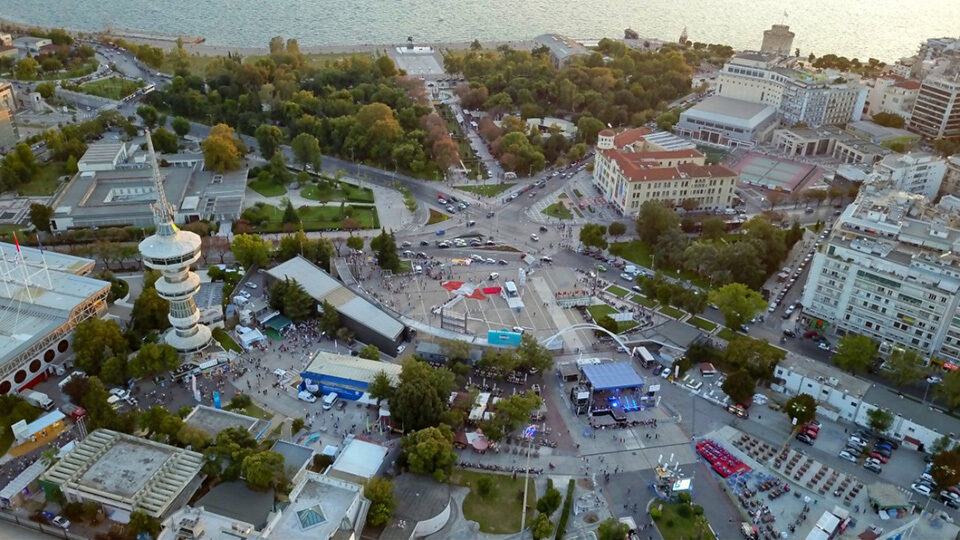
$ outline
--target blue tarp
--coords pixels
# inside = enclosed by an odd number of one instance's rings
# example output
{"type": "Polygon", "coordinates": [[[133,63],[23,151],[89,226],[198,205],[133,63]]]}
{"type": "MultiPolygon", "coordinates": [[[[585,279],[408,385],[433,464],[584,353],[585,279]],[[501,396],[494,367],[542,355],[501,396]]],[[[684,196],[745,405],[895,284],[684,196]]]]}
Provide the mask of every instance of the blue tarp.
{"type": "Polygon", "coordinates": [[[589,382],[595,390],[608,390],[639,387],[643,386],[643,379],[634,369],[630,362],[623,361],[609,363],[584,365],[581,369],[589,382]]]}

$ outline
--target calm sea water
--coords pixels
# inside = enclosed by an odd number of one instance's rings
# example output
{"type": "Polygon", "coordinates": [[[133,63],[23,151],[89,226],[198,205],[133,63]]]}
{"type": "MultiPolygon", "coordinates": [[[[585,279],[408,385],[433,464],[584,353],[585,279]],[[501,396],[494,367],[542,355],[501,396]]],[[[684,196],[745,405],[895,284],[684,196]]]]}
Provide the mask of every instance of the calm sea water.
{"type": "Polygon", "coordinates": [[[830,52],[863,59],[873,57],[888,61],[912,54],[925,37],[960,36],[960,0],[468,0],[0,0],[0,16],[25,23],[90,30],[112,27],[205,37],[210,45],[266,46],[272,36],[297,37],[302,45],[399,43],[411,36],[418,41],[515,40],[529,38],[545,32],[557,32],[577,38],[621,37],[624,27],[631,27],[645,37],[676,40],[685,26],[693,41],[726,43],[738,48],[759,48],[763,30],[772,24],[786,22],[797,35],[795,44],[804,56],[811,52],[822,54],[830,52]]]}

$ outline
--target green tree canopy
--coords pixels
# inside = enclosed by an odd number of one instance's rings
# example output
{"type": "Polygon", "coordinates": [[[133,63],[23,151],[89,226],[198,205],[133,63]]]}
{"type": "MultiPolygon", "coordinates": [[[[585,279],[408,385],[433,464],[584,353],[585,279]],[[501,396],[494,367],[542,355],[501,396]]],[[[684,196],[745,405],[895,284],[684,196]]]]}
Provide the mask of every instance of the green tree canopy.
{"type": "Polygon", "coordinates": [[[395,390],[389,377],[384,370],[381,370],[376,373],[367,390],[369,392],[370,396],[377,400],[378,404],[384,399],[390,399],[393,395],[395,390]]]}
{"type": "Polygon", "coordinates": [[[752,400],[756,386],[756,381],[752,375],[744,369],[740,369],[730,374],[724,381],[722,385],[722,390],[736,403],[741,404],[745,404],[752,400]]]}
{"type": "Polygon", "coordinates": [[[271,248],[260,235],[244,234],[240,234],[235,236],[231,244],[231,250],[237,262],[248,268],[254,265],[264,267],[268,263],[271,248]]]}
{"type": "Polygon", "coordinates": [[[322,331],[326,333],[329,337],[334,335],[340,327],[340,321],[339,314],[335,307],[327,301],[323,301],[320,306],[320,314],[319,325],[322,331]]]}
{"type": "Polygon", "coordinates": [[[78,324],[75,329],[73,348],[75,355],[75,366],[90,375],[95,375],[99,373],[103,362],[108,358],[117,355],[126,355],[128,348],[127,341],[116,322],[111,320],[96,318],[90,318],[78,324]]]}
{"type": "Polygon", "coordinates": [[[179,140],[177,135],[163,127],[161,127],[151,132],[151,139],[156,150],[162,153],[173,154],[179,151],[179,140]]]}
{"type": "Polygon", "coordinates": [[[267,123],[259,125],[254,134],[257,141],[261,156],[265,159],[270,160],[283,143],[284,138],[282,130],[278,127],[267,123]]]}
{"type": "Polygon", "coordinates": [[[716,304],[724,318],[726,324],[730,329],[738,330],[742,325],[764,309],[766,302],[760,294],[739,283],[730,283],[712,291],[708,295],[709,301],[716,304]]]}
{"type": "Polygon", "coordinates": [[[395,501],[392,482],[385,478],[375,477],[370,479],[364,487],[364,495],[371,503],[367,518],[367,523],[374,527],[380,527],[385,525],[389,520],[395,505],[395,501]]]}
{"type": "Polygon", "coordinates": [[[447,409],[447,401],[450,393],[455,387],[453,374],[445,368],[435,369],[425,363],[408,357],[403,363],[398,386],[390,403],[390,411],[395,422],[406,431],[415,430],[437,425],[441,414],[447,409]]]}
{"type": "Polygon", "coordinates": [[[934,387],[934,395],[941,400],[952,410],[956,409],[960,404],[960,371],[953,370],[946,373],[943,377],[943,381],[934,387]]]}
{"type": "Polygon", "coordinates": [[[672,208],[667,208],[660,200],[649,200],[644,202],[641,206],[637,221],[637,230],[642,240],[650,244],[654,244],[665,231],[678,229],[680,220],[676,213],[672,208]]]}
{"type": "Polygon", "coordinates": [[[817,407],[816,400],[810,395],[805,393],[801,393],[796,396],[788,400],[784,408],[784,412],[790,417],[797,429],[801,426],[808,423],[816,418],[816,413],[817,407]]]}
{"type": "Polygon", "coordinates": [[[160,118],[160,114],[155,107],[148,105],[140,105],[136,111],[142,122],[147,128],[152,129],[156,126],[160,118]]]}
{"type": "Polygon", "coordinates": [[[894,418],[892,413],[884,409],[877,408],[867,411],[868,426],[873,430],[880,433],[886,432],[892,424],[894,418]]]}
{"type": "Polygon", "coordinates": [[[380,360],[380,352],[376,345],[370,344],[366,344],[359,354],[359,357],[371,360],[380,360]]]}
{"type": "Polygon", "coordinates": [[[171,346],[164,344],[149,343],[143,345],[134,358],[128,362],[127,369],[130,375],[137,378],[150,376],[171,371],[180,365],[180,360],[177,351],[171,346]]]}
{"type": "Polygon", "coordinates": [[[921,355],[918,351],[911,349],[904,349],[897,347],[893,351],[887,361],[888,373],[888,377],[895,387],[902,387],[911,385],[922,378],[924,374],[922,367],[922,359],[921,355]]]}
{"type": "Polygon", "coordinates": [[[903,128],[905,124],[905,119],[901,116],[894,113],[884,112],[878,112],[872,116],[872,121],[877,124],[882,126],[894,128],[903,128]]]}
{"type": "Polygon", "coordinates": [[[300,163],[303,169],[308,164],[313,166],[314,170],[319,171],[321,156],[321,150],[317,138],[307,133],[301,133],[294,138],[291,142],[291,148],[294,154],[296,160],[300,163]]]}
{"type": "Polygon", "coordinates": [[[609,224],[608,229],[608,233],[612,236],[617,237],[626,233],[626,225],[622,222],[616,221],[609,224]]]}
{"type": "Polygon", "coordinates": [[[847,334],[840,338],[837,345],[837,352],[833,358],[834,363],[840,368],[853,373],[866,371],[873,362],[877,354],[877,345],[867,336],[851,334],[847,334]]]}
{"type": "Polygon", "coordinates": [[[597,536],[597,540],[624,540],[630,531],[628,526],[620,522],[615,518],[611,517],[606,520],[601,522],[596,532],[597,536]]]}
{"type": "Polygon", "coordinates": [[[605,237],[607,230],[605,226],[598,224],[591,224],[589,223],[582,226],[579,237],[580,240],[584,245],[601,249],[606,249],[608,244],[605,237]]]}
{"type": "Polygon", "coordinates": [[[241,466],[241,471],[249,487],[256,490],[265,490],[277,486],[283,479],[285,459],[282,454],[269,450],[250,454],[243,458],[241,466]]]}
{"type": "Polygon", "coordinates": [[[435,427],[429,427],[410,433],[402,439],[401,446],[406,456],[406,460],[411,471],[416,473],[433,475],[438,482],[445,481],[457,460],[457,456],[453,450],[453,433],[449,426],[441,424],[435,427]]]}
{"type": "Polygon", "coordinates": [[[190,133],[191,125],[189,120],[181,116],[177,116],[171,120],[171,126],[175,134],[180,137],[183,137],[190,133]]]}
{"type": "Polygon", "coordinates": [[[29,219],[36,229],[40,231],[49,232],[51,228],[50,221],[53,216],[54,212],[52,208],[42,203],[31,203],[30,208],[29,219]]]}
{"type": "Polygon", "coordinates": [[[942,452],[934,456],[930,472],[939,489],[945,489],[960,482],[960,450],[955,449],[942,452]]]}

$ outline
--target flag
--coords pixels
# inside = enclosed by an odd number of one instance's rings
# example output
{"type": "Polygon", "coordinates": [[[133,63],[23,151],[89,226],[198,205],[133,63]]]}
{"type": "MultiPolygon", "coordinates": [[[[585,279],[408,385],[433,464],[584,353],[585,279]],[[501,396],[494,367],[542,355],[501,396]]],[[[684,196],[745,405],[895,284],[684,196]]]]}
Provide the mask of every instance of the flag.
{"type": "Polygon", "coordinates": [[[13,236],[16,248],[17,253],[15,261],[16,264],[19,264],[21,260],[21,252],[19,243],[17,237],[15,233],[13,233],[13,236]]]}

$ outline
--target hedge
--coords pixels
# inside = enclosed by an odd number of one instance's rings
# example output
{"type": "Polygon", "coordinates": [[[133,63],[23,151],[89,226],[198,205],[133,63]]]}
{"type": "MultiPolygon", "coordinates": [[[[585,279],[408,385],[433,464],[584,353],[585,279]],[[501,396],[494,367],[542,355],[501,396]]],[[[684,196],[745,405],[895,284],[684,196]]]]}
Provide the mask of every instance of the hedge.
{"type": "Polygon", "coordinates": [[[574,479],[569,479],[566,497],[565,499],[561,516],[558,522],[555,538],[555,540],[561,540],[564,536],[567,523],[572,506],[575,487],[575,483],[574,479]]]}

